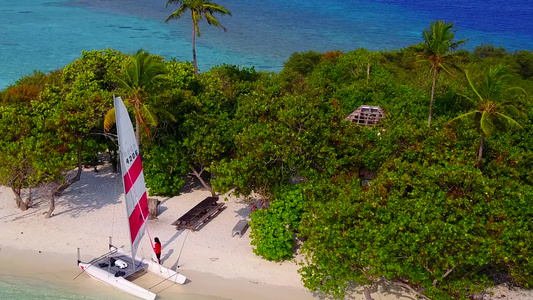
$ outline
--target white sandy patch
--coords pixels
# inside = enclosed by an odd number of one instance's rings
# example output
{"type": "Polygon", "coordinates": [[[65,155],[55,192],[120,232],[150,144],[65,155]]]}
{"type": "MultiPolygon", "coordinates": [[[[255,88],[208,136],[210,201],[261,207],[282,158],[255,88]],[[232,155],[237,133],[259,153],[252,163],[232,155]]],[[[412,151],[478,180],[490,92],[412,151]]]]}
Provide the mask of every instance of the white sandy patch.
{"type": "MultiPolygon", "coordinates": [[[[76,250],[80,248],[82,261],[88,261],[107,252],[108,239],[110,235],[114,245],[123,246],[129,249],[129,240],[122,186],[120,175],[112,173],[108,167],[96,172],[87,169],[83,172],[81,181],[68,188],[61,196],[56,198],[56,206],[52,218],[46,220],[44,216],[49,206],[47,197],[34,190],[33,194],[34,198],[33,207],[23,213],[16,208],[12,191],[6,187],[0,186],[0,248],[4,247],[4,251],[0,253],[0,259],[7,254],[6,249],[20,249],[36,255],[59,255],[63,257],[60,261],[69,266],[76,272],[76,250]]],[[[312,299],[312,294],[304,289],[297,273],[298,266],[292,262],[277,263],[264,260],[253,254],[249,236],[249,227],[242,237],[237,236],[232,237],[232,229],[239,220],[248,218],[250,212],[247,204],[230,196],[229,201],[219,200],[225,202],[225,209],[198,231],[178,230],[170,224],[211,193],[194,189],[178,196],[167,199],[161,198],[160,213],[158,219],[148,221],[149,232],[152,238],[158,236],[162,244],[162,261],[165,266],[176,269],[191,279],[191,283],[184,286],[173,287],[173,289],[185,294],[189,293],[211,295],[220,291],[213,289],[203,289],[194,284],[192,278],[198,282],[204,280],[204,273],[212,273],[217,282],[230,279],[239,283],[239,288],[222,292],[222,294],[245,293],[246,283],[250,285],[250,290],[260,290],[259,286],[281,286],[299,294],[298,298],[305,297],[312,299]]],[[[147,258],[153,255],[147,233],[146,234],[137,253],[147,258]]],[[[25,275],[12,268],[13,275],[25,275]]],[[[269,292],[258,298],[270,299],[269,292]]]]}

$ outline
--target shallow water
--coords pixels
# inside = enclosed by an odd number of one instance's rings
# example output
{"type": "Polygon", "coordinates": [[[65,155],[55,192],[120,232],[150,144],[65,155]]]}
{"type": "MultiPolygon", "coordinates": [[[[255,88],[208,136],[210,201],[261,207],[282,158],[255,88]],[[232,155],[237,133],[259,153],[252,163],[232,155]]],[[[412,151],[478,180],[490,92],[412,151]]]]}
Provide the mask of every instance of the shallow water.
{"type": "MultiPolygon", "coordinates": [[[[97,281],[93,279],[87,278],[90,282],[86,282],[83,289],[77,288],[72,285],[64,286],[39,280],[32,278],[27,278],[8,276],[0,276],[0,300],[97,300],[134,300],[138,298],[129,295],[97,281]]],[[[171,298],[177,300],[226,300],[228,299],[211,296],[188,294],[180,294],[177,299],[174,294],[171,298]]],[[[163,296],[162,299],[166,299],[170,297],[163,296]]]]}
{"type": "Polygon", "coordinates": [[[37,299],[44,300],[102,300],[104,299],[85,296],[77,294],[73,291],[60,286],[33,279],[13,277],[0,276],[0,300],[33,300],[37,299]]]}
{"type": "MultiPolygon", "coordinates": [[[[468,38],[467,50],[483,43],[502,46],[511,51],[524,49],[533,50],[533,0],[442,0],[438,1],[420,0],[320,0],[297,1],[275,0],[253,0],[241,1],[219,0],[218,4],[225,5],[233,15],[218,17],[228,32],[201,23],[201,37],[197,39],[197,53],[200,70],[205,71],[216,65],[224,63],[256,68],[262,70],[279,71],[291,53],[312,50],[323,52],[336,49],[346,51],[364,47],[372,50],[397,49],[421,42],[421,33],[431,20],[442,19],[455,22],[458,39],[468,38]]],[[[31,74],[33,70],[49,71],[63,67],[81,55],[82,50],[113,48],[130,54],[141,48],[169,59],[173,57],[186,61],[191,61],[191,30],[189,17],[167,23],[163,21],[176,7],[165,8],[165,0],[72,0],[1,0],[0,5],[0,29],[0,90],[24,75],[31,74]]]]}

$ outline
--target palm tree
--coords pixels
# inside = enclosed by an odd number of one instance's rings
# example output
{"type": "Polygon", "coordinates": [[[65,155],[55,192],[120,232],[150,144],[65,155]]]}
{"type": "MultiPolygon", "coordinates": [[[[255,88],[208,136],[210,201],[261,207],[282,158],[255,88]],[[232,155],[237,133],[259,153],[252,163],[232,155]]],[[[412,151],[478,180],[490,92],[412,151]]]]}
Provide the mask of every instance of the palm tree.
{"type": "Polygon", "coordinates": [[[433,73],[430,107],[428,121],[428,127],[430,126],[431,122],[434,99],[436,80],[441,69],[453,76],[445,67],[445,61],[452,57],[455,54],[450,52],[456,49],[460,45],[466,42],[466,40],[453,41],[454,37],[453,27],[453,23],[446,23],[443,21],[438,20],[430,23],[429,28],[426,28],[423,33],[424,45],[424,54],[431,65],[433,73]]]}
{"type": "MultiPolygon", "coordinates": [[[[136,140],[140,146],[140,127],[143,126],[147,135],[150,134],[147,126],[150,125],[156,126],[157,122],[155,115],[150,111],[145,102],[153,88],[156,84],[162,80],[167,72],[163,62],[160,57],[152,55],[142,49],[132,56],[130,61],[125,66],[124,73],[115,77],[125,93],[124,97],[128,106],[132,105],[135,112],[136,128],[136,140]]],[[[104,127],[107,131],[115,122],[115,110],[113,108],[106,113],[104,121],[104,127]]]]}
{"type": "Polygon", "coordinates": [[[170,15],[165,21],[166,22],[173,19],[178,19],[182,17],[186,11],[190,10],[192,22],[192,46],[194,70],[196,76],[198,76],[197,60],[196,58],[195,41],[196,35],[200,38],[200,30],[197,23],[204,18],[205,18],[208,24],[213,26],[220,27],[226,32],[226,28],[212,15],[215,13],[230,15],[232,13],[223,6],[213,3],[208,0],[167,0],[166,6],[172,3],[178,4],[179,8],[170,15]]]}
{"type": "Polygon", "coordinates": [[[517,109],[519,108],[508,102],[500,102],[503,93],[512,90],[519,90],[525,93],[524,90],[518,87],[505,88],[509,76],[506,69],[500,65],[496,65],[488,70],[478,91],[474,86],[466,71],[465,74],[469,84],[477,98],[477,101],[465,96],[467,98],[477,104],[477,109],[457,117],[449,121],[450,124],[458,120],[467,119],[474,120],[474,123],[480,135],[480,140],[477,165],[480,169],[483,153],[484,139],[494,131],[498,129],[503,131],[523,128],[514,118],[523,118],[524,114],[517,109]]]}

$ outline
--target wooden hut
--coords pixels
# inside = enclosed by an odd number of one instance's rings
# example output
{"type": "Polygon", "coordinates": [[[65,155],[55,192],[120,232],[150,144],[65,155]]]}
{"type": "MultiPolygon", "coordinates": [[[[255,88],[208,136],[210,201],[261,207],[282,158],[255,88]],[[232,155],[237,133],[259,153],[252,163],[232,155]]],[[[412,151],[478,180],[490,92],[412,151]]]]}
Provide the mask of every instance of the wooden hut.
{"type": "Polygon", "coordinates": [[[382,108],[378,106],[374,106],[362,105],[344,119],[347,120],[352,121],[360,125],[365,126],[373,126],[381,121],[382,118],[384,118],[384,112],[382,108]]]}

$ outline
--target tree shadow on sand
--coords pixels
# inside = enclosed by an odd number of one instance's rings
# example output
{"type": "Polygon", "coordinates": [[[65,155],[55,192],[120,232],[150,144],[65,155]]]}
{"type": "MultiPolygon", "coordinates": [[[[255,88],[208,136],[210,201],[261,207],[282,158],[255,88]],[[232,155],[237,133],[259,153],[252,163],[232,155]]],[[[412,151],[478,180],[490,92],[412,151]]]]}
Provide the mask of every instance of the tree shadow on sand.
{"type": "Polygon", "coordinates": [[[185,182],[184,186],[180,187],[179,194],[185,194],[193,192],[199,190],[207,191],[196,177],[190,176],[188,176],[185,182]]]}
{"type": "MultiPolygon", "coordinates": [[[[371,297],[376,300],[381,299],[380,295],[390,297],[394,297],[394,299],[405,300],[414,300],[418,299],[417,297],[412,295],[407,289],[392,282],[385,280],[380,280],[375,284],[373,284],[370,288],[371,297]]],[[[364,299],[364,285],[358,285],[354,282],[350,282],[347,286],[345,296],[341,299],[347,300],[364,299]]],[[[324,294],[320,292],[313,292],[313,296],[321,300],[330,300],[339,299],[332,296],[324,294]]]]}
{"type": "Polygon", "coordinates": [[[98,210],[106,206],[116,204],[121,202],[121,196],[124,192],[120,174],[112,172],[112,168],[108,165],[99,170],[99,172],[84,170],[80,181],[73,184],[63,192],[63,193],[57,200],[57,204],[55,216],[67,214],[74,218],[78,218],[81,214],[98,210]]]}

